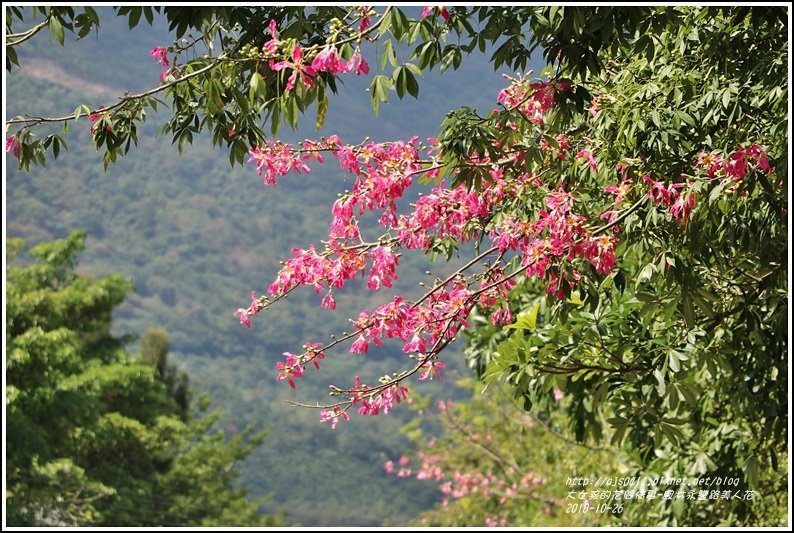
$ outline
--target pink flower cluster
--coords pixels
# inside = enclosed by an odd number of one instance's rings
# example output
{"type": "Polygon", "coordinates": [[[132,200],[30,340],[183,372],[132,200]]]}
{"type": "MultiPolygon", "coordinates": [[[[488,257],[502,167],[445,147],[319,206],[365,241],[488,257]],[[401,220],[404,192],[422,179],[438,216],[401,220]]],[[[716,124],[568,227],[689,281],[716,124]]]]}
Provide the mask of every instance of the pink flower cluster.
{"type": "Polygon", "coordinates": [[[559,92],[571,91],[571,84],[565,81],[528,82],[523,76],[516,79],[504,76],[511,81],[511,85],[501,91],[497,97],[497,101],[509,109],[516,108],[526,115],[530,122],[536,125],[541,125],[545,123],[544,113],[553,108],[556,103],[556,97],[559,92]]]}
{"type": "Polygon", "coordinates": [[[349,421],[350,417],[348,413],[337,406],[332,409],[325,409],[321,410],[320,417],[320,422],[323,423],[327,422],[330,423],[331,429],[335,429],[338,423],[340,418],[349,421]]]}
{"type": "MultiPolygon", "coordinates": [[[[564,292],[561,287],[562,280],[554,269],[550,270],[555,260],[571,262],[578,257],[591,263],[598,273],[605,275],[609,273],[616,264],[614,253],[617,240],[613,235],[593,236],[585,226],[586,218],[573,213],[572,206],[574,199],[572,194],[561,189],[548,193],[546,201],[547,210],[541,210],[537,222],[521,222],[508,217],[492,234],[492,240],[498,245],[501,252],[509,250],[521,252],[521,263],[526,269],[527,275],[534,275],[544,280],[550,271],[549,293],[563,298],[564,292]]],[[[579,273],[574,269],[574,277],[567,280],[573,288],[578,281],[579,273]]]]}
{"type": "MultiPolygon", "coordinates": [[[[284,353],[285,360],[277,363],[278,380],[286,380],[292,387],[310,362],[316,366],[327,350],[349,340],[349,353],[366,354],[371,346],[382,347],[387,340],[400,342],[403,352],[414,358],[413,369],[394,377],[385,376],[375,387],[361,386],[359,378],[352,389],[332,388],[332,394],[344,399],[323,411],[322,419],[334,425],[356,404],[361,415],[385,413],[408,396],[402,380],[415,373],[420,380],[441,378],[445,364],[437,359],[438,353],[458,335],[475,305],[487,310],[493,324],[508,324],[514,320],[506,299],[520,274],[548,279],[548,293],[564,297],[563,282],[575,287],[582,273],[566,264],[578,261],[590,264],[597,273],[607,275],[615,266],[615,233],[599,235],[588,228],[586,217],[573,212],[574,195],[562,188],[549,190],[535,174],[513,170],[524,167],[525,151],[514,150],[506,161],[492,161],[483,156],[471,156],[471,162],[489,172],[480,189],[470,189],[463,184],[450,188],[441,183],[417,199],[408,213],[398,213],[398,204],[419,174],[436,178],[438,154],[434,139],[424,161],[416,139],[387,143],[368,143],[356,146],[346,145],[335,135],[318,142],[306,141],[297,147],[271,140],[249,151],[266,184],[275,185],[277,177],[292,171],[308,172],[311,157],[323,162],[322,152],[329,152],[338,160],[341,168],[354,176],[352,189],[333,204],[328,238],[323,250],[295,248],[267,290],[273,299],[254,299],[250,308],[237,310],[241,323],[250,326],[249,316],[303,284],[323,294],[321,307],[335,309],[334,291],[358,276],[365,278],[367,288],[376,291],[397,281],[401,249],[429,251],[442,240],[465,242],[478,237],[489,237],[492,248],[466,268],[500,254],[493,264],[488,260],[482,273],[466,275],[461,271],[436,283],[419,299],[412,302],[399,295],[372,311],[362,310],[351,333],[324,345],[306,343],[303,354],[284,353]],[[376,212],[387,233],[372,242],[364,241],[358,219],[376,212]],[[539,195],[546,196],[544,209],[501,213],[504,205],[539,195]],[[507,273],[503,256],[518,257],[519,270],[507,273]]],[[[556,92],[571,88],[564,82],[529,83],[520,80],[499,95],[507,105],[533,105],[531,113],[548,111],[553,105],[556,92]]],[[[322,50],[316,68],[341,69],[331,49],[322,50]]],[[[557,135],[557,157],[563,159],[570,146],[567,136],[557,135]]],[[[595,166],[593,155],[586,148],[578,154],[595,166]]],[[[293,71],[298,71],[301,58],[293,54],[293,71]]]]}
{"type": "Polygon", "coordinates": [[[696,204],[697,198],[695,192],[688,188],[688,184],[681,182],[672,184],[668,186],[661,182],[657,181],[646,175],[642,179],[652,185],[647,195],[653,199],[654,204],[660,204],[669,208],[668,211],[673,218],[679,220],[686,220],[696,204]],[[682,195],[680,190],[684,191],[682,195]]]}
{"type": "Polygon", "coordinates": [[[382,413],[386,414],[392,410],[394,406],[408,400],[408,389],[405,385],[396,384],[371,388],[361,383],[360,376],[356,376],[353,387],[345,391],[332,387],[332,392],[337,394],[341,393],[350,394],[350,400],[345,408],[338,404],[331,409],[321,409],[320,422],[330,422],[332,430],[336,427],[339,419],[349,420],[347,409],[359,404],[358,414],[364,416],[369,415],[376,416],[382,413]]]}
{"type": "Polygon", "coordinates": [[[159,78],[160,83],[164,83],[173,70],[173,68],[169,68],[170,64],[168,57],[168,48],[161,46],[156,46],[150,51],[149,55],[156,61],[162,65],[163,72],[161,74],[159,78]]]}
{"type": "MultiPolygon", "coordinates": [[[[557,134],[554,138],[558,144],[555,154],[558,159],[564,160],[569,149],[570,151],[569,138],[563,134],[557,134]]],[[[541,150],[545,152],[550,152],[554,149],[545,138],[541,138],[539,145],[541,150]]]]}
{"type": "MultiPolygon", "coordinates": [[[[694,166],[705,170],[709,180],[719,179],[726,183],[742,181],[753,164],[763,172],[768,174],[772,172],[767,156],[765,148],[756,142],[745,148],[741,147],[726,157],[719,153],[713,152],[701,152],[694,166]]],[[[697,196],[691,181],[674,183],[668,186],[645,175],[642,179],[652,185],[647,195],[652,198],[655,204],[661,204],[666,207],[673,218],[677,220],[686,220],[697,203],[697,196]]]]}
{"type": "MultiPolygon", "coordinates": [[[[266,185],[276,186],[277,182],[276,178],[287,174],[292,171],[300,173],[307,173],[311,170],[305,162],[313,157],[312,152],[302,152],[294,149],[291,145],[272,140],[266,140],[261,146],[250,148],[248,162],[255,162],[258,175],[263,176],[263,180],[266,185]]],[[[318,154],[313,156],[321,160],[318,154]]]]}
{"type": "MultiPolygon", "coordinates": [[[[353,354],[367,353],[371,344],[382,348],[384,339],[397,339],[403,342],[403,352],[407,354],[415,353],[426,354],[433,351],[433,347],[451,339],[456,335],[460,327],[469,325],[464,319],[474,306],[474,293],[468,289],[464,280],[459,278],[456,283],[440,286],[422,302],[411,303],[396,295],[393,300],[379,307],[373,313],[363,309],[355,322],[357,339],[351,345],[349,352],[353,354]]],[[[426,366],[431,361],[427,361],[421,366],[429,370],[427,377],[438,375],[438,368],[444,368],[442,363],[434,362],[435,374],[426,366]]]]}
{"type": "MultiPolygon", "coordinates": [[[[445,503],[447,498],[460,499],[473,494],[479,494],[486,498],[497,497],[499,505],[504,505],[509,499],[521,497],[523,492],[531,492],[533,488],[547,483],[547,479],[532,471],[528,471],[519,478],[515,468],[509,467],[502,475],[498,475],[493,472],[482,472],[478,470],[467,472],[458,469],[448,472],[444,457],[440,454],[421,451],[416,455],[420,461],[420,466],[414,470],[408,457],[402,456],[399,461],[399,469],[395,468],[394,462],[390,460],[384,463],[385,471],[398,477],[408,477],[412,475],[420,480],[433,480],[440,483],[439,489],[445,497],[445,503]]],[[[469,437],[477,441],[489,439],[480,439],[478,433],[469,437]]]]}
{"type": "Polygon", "coordinates": [[[445,6],[425,6],[421,14],[421,18],[426,18],[432,14],[437,13],[446,21],[449,19],[450,15],[449,11],[447,10],[445,6]]]}
{"type": "Polygon", "coordinates": [[[730,179],[740,181],[746,174],[748,170],[748,164],[752,162],[765,173],[769,174],[772,170],[769,164],[765,148],[757,143],[754,143],[743,149],[740,147],[727,158],[718,153],[712,153],[702,152],[698,155],[698,159],[695,166],[705,169],[710,179],[716,176],[726,176],[730,179]]]}
{"type": "MultiPolygon", "coordinates": [[[[327,44],[317,53],[309,63],[300,44],[296,44],[287,54],[287,58],[275,61],[279,54],[279,48],[284,48],[284,41],[279,40],[279,33],[275,21],[271,20],[269,24],[271,39],[263,44],[263,54],[270,58],[268,64],[271,70],[275,72],[287,69],[291,71],[286,86],[287,93],[294,90],[299,80],[304,87],[311,89],[315,85],[314,79],[320,72],[327,72],[334,76],[348,72],[353,72],[357,75],[369,74],[369,67],[361,52],[358,46],[347,64],[334,44],[327,44]]],[[[368,25],[368,18],[364,17],[361,22],[360,31],[364,30],[368,25]]],[[[308,55],[311,56],[311,49],[309,49],[308,55]]]]}

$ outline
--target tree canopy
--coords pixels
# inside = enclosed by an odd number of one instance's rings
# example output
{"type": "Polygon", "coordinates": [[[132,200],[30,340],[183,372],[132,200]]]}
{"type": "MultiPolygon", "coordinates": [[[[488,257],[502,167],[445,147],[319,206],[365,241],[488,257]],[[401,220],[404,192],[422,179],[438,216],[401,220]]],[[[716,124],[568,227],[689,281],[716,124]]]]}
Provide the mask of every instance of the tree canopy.
{"type": "MultiPolygon", "coordinates": [[[[279,520],[260,515],[259,503],[246,500],[246,491],[233,487],[237,474],[234,466],[260,444],[265,435],[243,431],[227,439],[222,432],[211,431],[217,412],[196,419],[187,402],[187,378],[167,362],[167,333],[157,329],[144,335],[141,356],[133,357],[123,349],[123,340],[110,335],[111,313],[131,287],[130,281],[119,275],[95,280],[74,272],[86,234],[77,231],[64,240],[38,245],[29,251],[34,261],[26,266],[9,265],[7,272],[6,394],[7,406],[6,501],[9,525],[24,526],[58,525],[141,526],[164,525],[275,525],[279,520]]],[[[7,259],[11,262],[24,245],[19,239],[8,239],[7,259]]]]}
{"type": "MultiPolygon", "coordinates": [[[[466,332],[470,365],[486,384],[503,384],[528,412],[564,410],[570,435],[579,441],[610,442],[632,456],[637,473],[664,474],[674,478],[735,480],[737,496],[675,501],[660,498],[627,508],[625,518],[636,523],[699,524],[775,524],[782,520],[787,468],[788,166],[788,14],[785,7],[431,7],[419,9],[317,7],[117,8],[132,27],[159,14],[167,19],[177,40],[150,50],[163,69],[159,86],[100,109],[83,106],[60,117],[19,116],[7,121],[7,148],[25,169],[58,155],[66,140],[60,132],[36,137],[44,125],[89,117],[94,142],[108,165],[131,150],[147,110],[167,104],[171,115],[162,130],[180,148],[206,130],[234,163],[252,162],[268,186],[292,172],[305,173],[332,156],[355,182],[331,207],[328,238],[318,245],[295,248],[262,297],[255,294],[235,312],[244,325],[302,285],[315,289],[321,307],[333,311],[342,289],[361,277],[367,290],[389,292],[405,253],[464,258],[451,276],[430,274],[420,296],[394,295],[351,320],[351,329],[327,340],[310,339],[278,362],[276,379],[291,387],[339,347],[358,355],[382,347],[406,353],[406,367],[381,377],[352,375],[349,385],[331,385],[332,403],[315,405],[332,428],[355,411],[364,416],[386,413],[409,397],[408,378],[443,379],[443,349],[466,332]],[[274,138],[283,123],[293,126],[311,110],[320,125],[343,76],[371,76],[370,93],[374,110],[393,93],[418,97],[423,70],[457,68],[468,54],[489,51],[493,67],[514,70],[490,110],[451,109],[436,138],[350,143],[334,136],[292,144],[274,138]],[[549,64],[541,73],[523,72],[536,48],[549,64]],[[567,401],[554,404],[554,389],[564,392],[567,401]]],[[[7,25],[8,69],[16,59],[12,50],[42,28],[63,43],[65,29],[84,36],[100,23],[92,9],[42,8],[44,22],[23,33],[10,29],[25,16],[12,8],[7,25]]]]}

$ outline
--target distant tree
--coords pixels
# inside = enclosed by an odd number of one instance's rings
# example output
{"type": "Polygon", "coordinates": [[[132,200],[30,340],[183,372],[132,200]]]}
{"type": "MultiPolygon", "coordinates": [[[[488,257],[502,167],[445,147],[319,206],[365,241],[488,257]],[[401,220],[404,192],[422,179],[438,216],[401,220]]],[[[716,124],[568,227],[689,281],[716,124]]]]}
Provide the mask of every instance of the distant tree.
{"type": "Polygon", "coordinates": [[[144,337],[142,357],[129,356],[121,340],[110,335],[111,313],[133,286],[119,274],[96,280],[75,273],[78,255],[84,245],[85,234],[77,231],[65,239],[38,245],[29,251],[33,262],[24,266],[13,260],[24,244],[18,239],[7,240],[7,357],[6,420],[7,428],[6,485],[7,525],[40,526],[273,525],[278,520],[260,514],[259,503],[246,500],[246,491],[233,486],[238,473],[234,466],[260,444],[265,435],[244,431],[230,439],[211,428],[218,416],[216,412],[199,419],[187,415],[186,394],[172,387],[186,383],[186,378],[167,380],[171,370],[166,361],[168,342],[164,330],[156,330],[144,337]]]}
{"type": "Polygon", "coordinates": [[[140,343],[140,352],[143,359],[156,368],[160,379],[165,383],[170,397],[177,403],[186,417],[189,413],[190,394],[189,389],[189,377],[185,370],[168,363],[168,353],[170,349],[170,343],[167,331],[163,328],[150,328],[142,337],[140,343]]]}

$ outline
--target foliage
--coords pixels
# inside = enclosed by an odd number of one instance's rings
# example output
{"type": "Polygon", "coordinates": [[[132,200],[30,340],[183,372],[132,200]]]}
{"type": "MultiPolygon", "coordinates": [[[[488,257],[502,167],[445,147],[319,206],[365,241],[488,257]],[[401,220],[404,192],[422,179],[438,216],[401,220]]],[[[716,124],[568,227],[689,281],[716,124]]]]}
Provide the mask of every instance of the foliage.
{"type": "MultiPolygon", "coordinates": [[[[568,411],[572,433],[579,439],[607,437],[632,453],[640,466],[636,472],[684,478],[738,479],[741,490],[754,489],[754,499],[671,504],[660,500],[626,507],[626,519],[633,523],[662,523],[683,525],[778,524],[785,520],[785,495],[787,389],[781,377],[786,372],[787,260],[784,178],[787,174],[786,44],[774,13],[743,10],[681,10],[670,25],[603,54],[604,71],[586,76],[586,87],[593,97],[589,116],[570,122],[571,127],[585,131],[598,168],[570,170],[570,190],[588,202],[599,188],[611,186],[617,210],[642,196],[640,177],[659,189],[681,175],[678,203],[650,191],[655,204],[669,205],[667,214],[648,204],[621,221],[618,269],[603,279],[587,279],[559,300],[539,298],[544,287],[525,282],[512,296],[519,320],[505,331],[483,325],[473,329],[469,355],[488,383],[504,379],[529,409],[557,386],[572,398],[568,411]],[[757,157],[752,172],[753,157],[742,149],[756,143],[766,146],[773,168],[757,157]]],[[[563,107],[550,123],[570,112],[563,107]]]]}
{"type": "MultiPolygon", "coordinates": [[[[613,447],[592,448],[567,439],[560,434],[565,425],[565,416],[560,408],[529,414],[499,387],[486,387],[469,379],[466,386],[474,392],[470,400],[461,402],[439,401],[433,406],[427,399],[419,399],[411,408],[418,414],[403,429],[418,449],[414,457],[405,456],[385,462],[386,471],[401,478],[414,477],[436,483],[443,496],[442,503],[415,519],[415,525],[455,527],[469,526],[556,527],[616,525],[622,506],[617,500],[598,510],[603,501],[578,497],[583,487],[576,480],[596,472],[628,472],[628,467],[620,464],[625,460],[613,447]]],[[[553,404],[566,401],[558,389],[553,404]]]]}
{"type": "MultiPolygon", "coordinates": [[[[188,525],[273,525],[278,519],[260,516],[259,503],[247,500],[245,491],[232,487],[238,474],[233,466],[252,452],[265,435],[244,431],[230,439],[209,429],[217,419],[217,412],[196,420],[189,413],[183,389],[175,389],[167,378],[173,370],[167,362],[167,335],[162,331],[147,332],[145,347],[157,345],[157,361],[150,360],[151,351],[139,358],[128,355],[121,340],[110,335],[111,311],[122,302],[131,285],[127,279],[117,275],[95,280],[75,273],[78,253],[83,249],[85,234],[77,231],[63,240],[38,245],[29,251],[34,261],[27,266],[9,265],[7,272],[7,389],[7,504],[9,525],[111,525],[115,526],[188,525]]],[[[7,251],[9,263],[24,246],[20,239],[8,239],[7,251]]],[[[180,385],[186,388],[186,378],[182,376],[180,385]]]]}
{"type": "MultiPolygon", "coordinates": [[[[179,38],[191,29],[202,34],[150,52],[164,68],[161,86],[103,109],[79,107],[73,116],[11,119],[6,125],[19,128],[6,142],[24,167],[43,162],[51,145],[55,156],[61,137],[33,140],[33,130],[41,124],[90,116],[94,143],[105,150],[106,165],[128,152],[147,109],[159,105],[153,95],[165,91],[174,115],[164,127],[181,149],[201,130],[212,131],[215,144],[228,146],[231,164],[243,162],[247,153],[268,186],[290,172],[305,172],[330,153],[353,178],[354,186],[334,203],[330,231],[322,247],[295,248],[264,296],[255,296],[235,313],[243,324],[304,284],[323,294],[321,307],[335,309],[335,293],[361,274],[372,291],[393,286],[401,256],[412,250],[451,258],[465,242],[476,248],[474,258],[449,276],[435,275],[420,298],[388,297],[373,311],[362,310],[350,331],[323,343],[312,340],[277,364],[278,378],[294,388],[310,363],[317,368],[331,349],[343,344],[352,353],[366,353],[371,346],[401,345],[409,367],[368,382],[356,375],[351,385],[330,387],[335,402],[322,406],[321,419],[335,427],[355,407],[361,415],[385,414],[408,397],[407,378],[440,379],[445,365],[438,356],[474,319],[478,307],[491,323],[471,330],[471,362],[487,383],[504,382],[530,411],[558,388],[565,391],[572,435],[580,441],[608,439],[628,452],[643,473],[736,480],[745,497],[685,503],[648,500],[626,509],[624,519],[633,523],[771,525],[783,520],[781,465],[786,465],[786,333],[787,137],[786,14],[783,8],[714,7],[569,8],[485,7],[428,8],[415,19],[397,9],[209,8],[196,11],[162,9],[179,38]],[[274,136],[284,118],[292,127],[313,104],[321,126],[338,75],[369,73],[359,47],[371,40],[381,44],[381,69],[392,73],[373,75],[370,91],[375,111],[390,91],[418,96],[421,71],[460,65],[463,55],[494,45],[492,64],[523,70],[534,47],[542,47],[549,66],[543,79],[519,73],[497,97],[500,108],[484,115],[468,107],[450,111],[436,140],[348,144],[336,136],[295,144],[266,139],[267,122],[274,136]],[[440,184],[405,210],[403,198],[419,178],[440,184]],[[378,211],[379,234],[361,220],[378,211]],[[401,63],[395,42],[414,48],[401,63]],[[210,53],[185,59],[201,41],[210,53]]],[[[121,8],[133,27],[148,8],[121,8]]]]}

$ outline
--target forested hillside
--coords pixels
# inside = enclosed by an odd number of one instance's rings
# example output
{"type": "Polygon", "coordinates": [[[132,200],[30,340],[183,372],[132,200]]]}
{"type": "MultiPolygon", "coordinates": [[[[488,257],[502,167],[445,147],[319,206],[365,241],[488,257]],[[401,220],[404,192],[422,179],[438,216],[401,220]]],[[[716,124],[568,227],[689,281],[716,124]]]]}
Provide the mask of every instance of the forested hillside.
{"type": "MultiPolygon", "coordinates": [[[[253,289],[264,290],[291,247],[318,241],[327,233],[330,206],[338,193],[351,185],[332,161],[309,177],[296,175],[283,179],[276,190],[264,185],[251,166],[230,168],[227,153],[212,148],[209,138],[197,141],[180,155],[167,137],[157,137],[158,116],[151,116],[134,154],[103,170],[102,157],[90,147],[87,120],[74,123],[68,152],[54,164],[25,173],[7,165],[7,235],[23,237],[30,244],[63,237],[76,228],[89,232],[81,268],[98,276],[120,272],[133,279],[136,290],[113,316],[116,333],[139,332],[162,325],[171,335],[172,359],[185,366],[196,388],[212,392],[215,405],[225,411],[220,423],[230,435],[250,424],[272,431],[242,467],[242,481],[256,495],[273,492],[269,510],[285,509],[288,523],[304,525],[369,525],[401,523],[438,501],[436,487],[424,481],[399,480],[383,474],[382,461],[399,453],[408,445],[398,431],[411,412],[399,412],[375,419],[357,420],[341,433],[318,423],[318,412],[290,407],[283,400],[317,401],[276,383],[274,367],[282,352],[345,327],[347,316],[368,304],[364,296],[349,299],[330,317],[312,321],[318,297],[310,290],[294,293],[284,305],[270,311],[257,329],[243,329],[231,314],[253,289]]],[[[11,70],[7,82],[7,117],[20,113],[69,114],[80,102],[114,103],[114,95],[156,86],[160,68],[147,53],[157,44],[169,45],[166,27],[142,25],[131,31],[104,8],[101,32],[61,48],[41,34],[19,49],[22,68],[11,70]]],[[[287,140],[338,134],[342,139],[358,142],[368,135],[378,140],[434,136],[446,110],[464,104],[487,110],[493,106],[504,79],[480,56],[441,80],[430,74],[423,80],[419,100],[391,101],[375,117],[365,91],[370,80],[347,76],[338,96],[333,96],[323,130],[315,133],[311,119],[297,132],[283,131],[287,140]]],[[[411,292],[423,278],[424,267],[410,268],[412,257],[394,291],[411,292]]],[[[326,379],[348,380],[349,362],[344,355],[325,363],[326,379]]],[[[447,356],[456,370],[434,394],[455,397],[454,376],[468,374],[459,357],[447,356]]],[[[390,371],[388,360],[357,359],[361,372],[375,377],[390,371]]],[[[306,382],[320,384],[307,372],[306,382]]]]}

